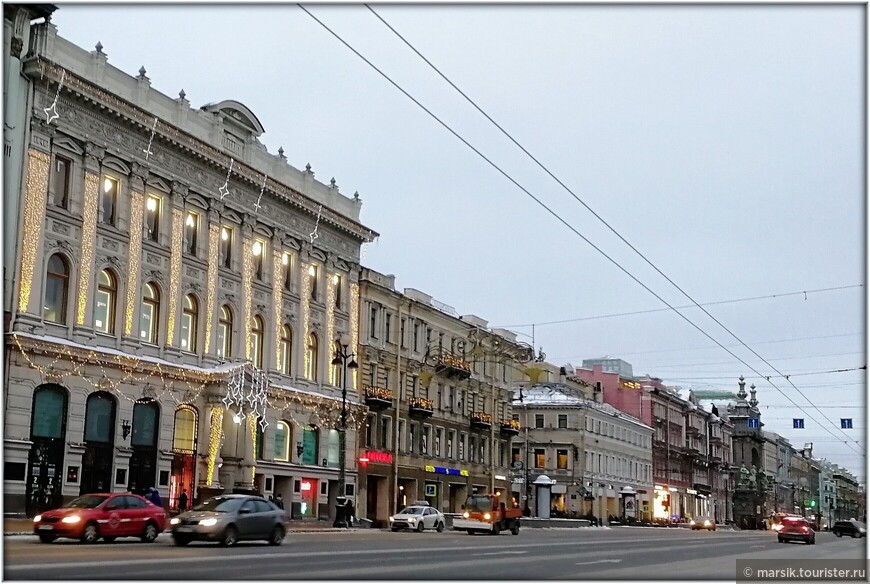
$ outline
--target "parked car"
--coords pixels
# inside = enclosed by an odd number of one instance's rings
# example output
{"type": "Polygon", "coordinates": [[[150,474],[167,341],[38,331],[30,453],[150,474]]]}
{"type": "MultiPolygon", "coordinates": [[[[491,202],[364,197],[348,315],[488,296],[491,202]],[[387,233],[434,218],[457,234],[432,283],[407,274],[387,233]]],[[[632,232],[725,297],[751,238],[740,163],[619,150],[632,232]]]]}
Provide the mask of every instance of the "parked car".
{"type": "Polygon", "coordinates": [[[863,522],[852,520],[846,521],[836,521],[832,529],[833,533],[838,537],[842,537],[844,535],[848,535],[854,538],[866,537],[867,533],[866,526],[863,522]]]}
{"type": "Polygon", "coordinates": [[[107,494],[91,494],[80,496],[61,508],[45,512],[33,518],[34,531],[42,543],[50,543],[59,538],[69,538],[78,539],[87,544],[95,543],[100,538],[110,543],[119,537],[138,537],[145,543],[153,542],[166,526],[167,514],[163,508],[155,505],[141,496],[130,493],[109,493],[107,494]]]}
{"type": "Polygon", "coordinates": [[[394,532],[404,529],[412,529],[422,533],[426,529],[434,529],[439,532],[443,532],[446,522],[444,516],[440,511],[431,507],[425,502],[415,502],[414,504],[403,509],[394,516],[389,517],[389,521],[390,529],[394,532]]]}
{"type": "Polygon", "coordinates": [[[710,517],[697,517],[689,522],[691,530],[702,530],[715,531],[716,527],[715,520],[710,517]]]}
{"type": "Polygon", "coordinates": [[[806,520],[799,517],[785,517],[781,523],[781,528],[778,533],[778,542],[783,543],[790,541],[802,541],[811,545],[815,544],[815,533],[806,520]]]}
{"type": "Polygon", "coordinates": [[[258,496],[240,495],[221,495],[207,500],[188,511],[170,520],[173,539],[176,545],[184,546],[195,540],[204,541],[218,541],[220,545],[230,547],[243,540],[265,540],[271,545],[281,545],[286,534],[289,518],[285,510],[258,496]]]}

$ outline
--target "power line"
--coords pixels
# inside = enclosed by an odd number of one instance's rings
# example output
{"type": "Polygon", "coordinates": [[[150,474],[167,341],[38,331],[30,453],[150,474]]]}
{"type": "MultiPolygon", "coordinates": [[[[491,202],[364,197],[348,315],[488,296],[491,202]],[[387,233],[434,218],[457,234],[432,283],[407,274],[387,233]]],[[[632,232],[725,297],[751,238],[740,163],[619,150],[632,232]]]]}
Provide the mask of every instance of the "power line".
{"type": "MultiPolygon", "coordinates": [[[[694,328],[719,346],[752,371],[761,376],[761,373],[723,345],[673,306],[591,241],[560,215],[518,182],[509,174],[480,151],[375,65],[329,27],[310,12],[301,4],[296,4],[299,8],[379,74],[444,128],[556,219],[619,269],[673,311],[694,328]]],[[[732,332],[702,307],[690,296],[664,274],[612,228],[617,235],[666,279],[706,314],[760,359],[764,360],[732,332]]],[[[771,381],[769,377],[765,377],[772,386],[796,406],[796,402],[771,381]]],[[[815,406],[794,384],[789,382],[811,405],[815,406]]],[[[771,364],[767,365],[779,373],[771,364]]],[[[804,413],[812,419],[812,415],[804,413]]],[[[828,421],[832,426],[834,422],[828,421]]],[[[824,418],[824,413],[820,411],[824,418]]]]}
{"type": "MultiPolygon", "coordinates": [[[[806,372],[787,375],[782,375],[787,379],[791,377],[837,373],[866,370],[866,365],[864,366],[847,369],[828,370],[824,371],[806,372]]],[[[674,381],[701,380],[729,380],[734,379],[730,376],[724,376],[720,377],[710,377],[682,378],[670,377],[669,380],[674,381]]],[[[762,376],[746,376],[746,379],[765,379],[769,381],[768,377],[762,376]]]]}
{"type": "MultiPolygon", "coordinates": [[[[819,354],[803,355],[788,357],[777,357],[769,359],[772,361],[782,361],[802,359],[810,359],[836,356],[840,356],[860,354],[864,355],[865,351],[854,351],[852,352],[845,352],[829,354],[819,354]]],[[[653,367],[656,370],[670,368],[684,368],[714,365],[734,365],[730,360],[729,362],[705,362],[681,364],[660,364],[653,367]]]]}
{"type": "MultiPolygon", "coordinates": [[[[497,128],[514,144],[588,211],[669,283],[679,291],[698,308],[742,345],[787,381],[812,407],[816,406],[789,378],[785,376],[709,312],[624,237],[570,188],[524,147],[510,134],[469,97],[394,28],[388,23],[369,5],[365,4],[368,9],[441,77],[497,128]]],[[[619,264],[611,259],[611,261],[640,284],[701,332],[706,333],[672,306],[639,281],[619,264]]],[[[578,232],[558,215],[550,211],[559,220],[574,231],[601,254],[610,259],[606,254],[578,232]]],[[[431,113],[425,110],[445,127],[470,147],[472,146],[431,113]]],[[[494,164],[490,164],[519,187],[520,185],[494,164]]],[[[779,393],[786,394],[782,390],[770,381],[770,377],[764,377],[779,393]]],[[[720,346],[755,372],[749,364],[744,362],[720,344],[720,346]]],[[[412,97],[385,75],[383,76],[409,97],[412,97]]],[[[527,191],[522,189],[530,196],[549,211],[545,205],[527,191]]],[[[817,410],[821,415],[827,419],[821,410],[817,410]]],[[[350,48],[342,39],[333,33],[340,40],[350,48]]],[[[485,160],[490,161],[478,152],[485,160]]]]}

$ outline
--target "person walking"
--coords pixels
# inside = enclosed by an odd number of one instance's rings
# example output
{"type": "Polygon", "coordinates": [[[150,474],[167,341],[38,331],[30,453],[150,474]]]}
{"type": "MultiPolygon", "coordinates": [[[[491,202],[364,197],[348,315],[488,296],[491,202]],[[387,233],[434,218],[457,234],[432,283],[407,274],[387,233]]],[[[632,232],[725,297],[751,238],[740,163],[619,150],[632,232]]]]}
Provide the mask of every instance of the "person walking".
{"type": "Polygon", "coordinates": [[[346,503],[346,507],[347,525],[349,527],[353,524],[355,517],[355,508],[351,499],[347,499],[346,503]]]}
{"type": "Polygon", "coordinates": [[[145,497],[155,505],[159,507],[163,507],[162,500],[157,489],[153,486],[149,488],[148,495],[145,497]]]}
{"type": "Polygon", "coordinates": [[[277,493],[274,502],[279,508],[283,510],[284,509],[284,505],[283,500],[281,493],[277,493]]]}
{"type": "Polygon", "coordinates": [[[188,497],[185,490],[183,490],[178,499],[178,509],[181,514],[186,511],[188,503],[188,497]]]}

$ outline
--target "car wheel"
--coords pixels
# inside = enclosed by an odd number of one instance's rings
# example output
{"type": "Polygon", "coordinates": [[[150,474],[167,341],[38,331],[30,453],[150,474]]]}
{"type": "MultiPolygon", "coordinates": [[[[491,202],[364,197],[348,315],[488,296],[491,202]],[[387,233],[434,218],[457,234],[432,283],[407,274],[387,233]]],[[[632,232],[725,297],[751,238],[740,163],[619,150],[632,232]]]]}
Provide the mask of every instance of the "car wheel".
{"type": "Polygon", "coordinates": [[[158,535],[158,531],[156,526],[152,523],[148,523],[145,527],[143,533],[141,537],[141,541],[145,543],[151,543],[155,541],[158,535]]]}
{"type": "Polygon", "coordinates": [[[416,528],[416,530],[418,533],[422,533],[424,530],[424,525],[422,519],[418,524],[416,528]]]}
{"type": "Polygon", "coordinates": [[[512,535],[516,536],[519,533],[520,527],[518,522],[515,522],[512,526],[510,532],[511,530],[512,535]]]}
{"type": "Polygon", "coordinates": [[[860,534],[855,532],[853,532],[852,535],[853,538],[856,538],[860,537],[860,534]]]}
{"type": "Polygon", "coordinates": [[[81,536],[80,541],[85,544],[92,544],[96,542],[99,538],[99,534],[97,526],[93,523],[89,523],[89,524],[85,526],[81,536]]]}
{"type": "Polygon", "coordinates": [[[182,547],[188,545],[191,541],[191,539],[187,537],[181,536],[176,536],[178,535],[174,536],[173,535],[174,544],[177,546],[182,547]]]}
{"type": "Polygon", "coordinates": [[[117,537],[113,536],[108,536],[110,537],[104,537],[103,540],[107,543],[111,543],[115,541],[117,537]]]}
{"type": "Polygon", "coordinates": [[[52,543],[56,538],[55,536],[47,535],[39,535],[39,540],[43,543],[52,543]]]}
{"type": "Polygon", "coordinates": [[[470,535],[474,535],[474,530],[470,529],[468,529],[467,532],[470,535]]]}
{"type": "Polygon", "coordinates": [[[284,529],[280,526],[276,526],[273,530],[270,536],[269,540],[269,544],[275,546],[280,546],[284,540],[285,534],[284,529]]]}
{"type": "Polygon", "coordinates": [[[838,538],[841,537],[842,537],[842,533],[838,531],[835,531],[834,533],[838,538]]]}
{"type": "Polygon", "coordinates": [[[784,543],[784,539],[782,537],[778,537],[778,542],[780,543],[784,543]]]}
{"type": "Polygon", "coordinates": [[[399,530],[399,528],[397,527],[391,527],[391,531],[394,532],[398,532],[399,530]]]}
{"type": "Polygon", "coordinates": [[[436,531],[439,533],[443,532],[445,527],[443,523],[439,522],[436,527],[436,531]]]}
{"type": "Polygon", "coordinates": [[[811,539],[807,542],[811,545],[815,545],[816,542],[814,538],[812,539],[811,539]]]}
{"type": "Polygon", "coordinates": [[[225,531],[221,540],[220,545],[224,547],[231,547],[235,545],[238,541],[238,533],[236,528],[232,525],[227,527],[225,531]]]}

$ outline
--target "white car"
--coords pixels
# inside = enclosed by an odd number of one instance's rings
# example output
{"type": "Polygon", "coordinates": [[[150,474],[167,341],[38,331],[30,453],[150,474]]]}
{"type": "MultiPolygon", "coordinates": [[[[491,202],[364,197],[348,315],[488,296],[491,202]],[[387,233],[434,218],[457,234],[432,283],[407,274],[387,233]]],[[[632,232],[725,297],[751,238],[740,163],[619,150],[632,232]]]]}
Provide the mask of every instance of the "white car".
{"type": "Polygon", "coordinates": [[[442,532],[445,527],[445,519],[443,514],[439,511],[427,505],[414,504],[403,509],[394,516],[389,517],[389,522],[391,531],[395,532],[401,529],[411,529],[421,533],[426,529],[434,529],[438,532],[442,532]]]}

